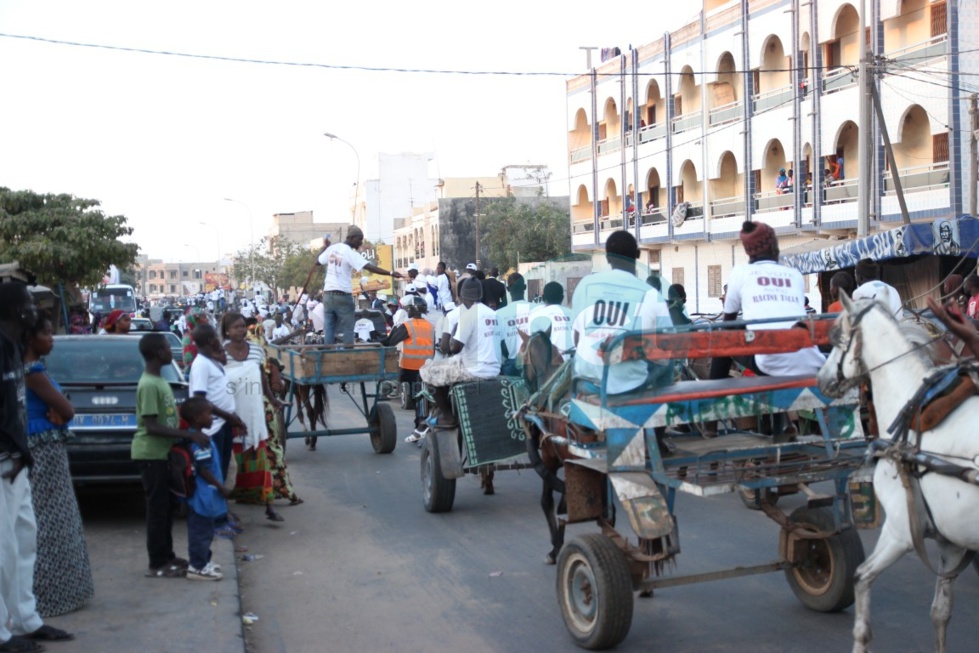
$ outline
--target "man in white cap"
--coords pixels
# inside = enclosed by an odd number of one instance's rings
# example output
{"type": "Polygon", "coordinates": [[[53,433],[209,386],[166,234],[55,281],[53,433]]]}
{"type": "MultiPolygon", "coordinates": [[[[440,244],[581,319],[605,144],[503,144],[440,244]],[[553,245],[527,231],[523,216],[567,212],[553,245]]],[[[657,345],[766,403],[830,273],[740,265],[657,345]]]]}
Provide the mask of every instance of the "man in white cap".
{"type": "Polygon", "coordinates": [[[352,346],[354,338],[355,311],[356,307],[353,295],[352,280],[353,273],[365,270],[379,275],[401,278],[401,274],[396,271],[387,271],[368,262],[358,251],[363,244],[364,236],[363,231],[354,224],[348,228],[345,242],[331,245],[326,243],[317,260],[317,264],[326,267],[323,302],[324,326],[324,343],[330,345],[334,344],[337,332],[342,333],[344,346],[352,346]]]}
{"type": "Polygon", "coordinates": [[[474,277],[477,267],[475,263],[468,263],[465,268],[464,272],[459,276],[460,282],[466,279],[474,277]]]}

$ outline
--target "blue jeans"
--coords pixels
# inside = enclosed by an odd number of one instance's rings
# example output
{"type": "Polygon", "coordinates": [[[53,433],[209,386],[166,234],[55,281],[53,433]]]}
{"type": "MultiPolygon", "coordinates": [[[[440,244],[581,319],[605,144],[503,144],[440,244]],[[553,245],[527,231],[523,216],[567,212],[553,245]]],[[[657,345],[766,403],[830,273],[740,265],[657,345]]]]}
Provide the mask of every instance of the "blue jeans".
{"type": "Polygon", "coordinates": [[[324,344],[334,344],[337,331],[342,333],[344,346],[352,346],[354,341],[355,307],[353,296],[349,294],[333,294],[328,292],[323,294],[324,336],[324,344]]]}
{"type": "Polygon", "coordinates": [[[190,567],[200,570],[211,560],[211,544],[213,540],[216,520],[199,515],[188,506],[187,519],[188,552],[190,567]]]}

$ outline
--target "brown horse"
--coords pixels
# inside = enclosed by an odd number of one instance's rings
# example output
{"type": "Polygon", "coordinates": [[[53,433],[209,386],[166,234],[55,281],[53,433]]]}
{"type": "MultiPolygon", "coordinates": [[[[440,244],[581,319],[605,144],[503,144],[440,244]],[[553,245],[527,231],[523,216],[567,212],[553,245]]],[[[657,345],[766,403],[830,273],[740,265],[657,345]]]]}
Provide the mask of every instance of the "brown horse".
{"type": "Polygon", "coordinates": [[[523,365],[523,375],[532,396],[533,405],[524,412],[533,412],[544,426],[543,430],[525,420],[523,426],[527,439],[527,450],[531,463],[543,482],[541,502],[550,533],[552,548],[546,557],[546,564],[554,564],[564,542],[564,527],[557,516],[566,512],[565,483],[557,474],[566,460],[573,457],[564,442],[596,442],[597,435],[570,423],[550,407],[557,406],[570,394],[570,372],[560,351],[550,342],[550,332],[546,331],[527,336],[521,332],[522,345],[520,354],[523,365]],[[553,493],[559,494],[559,500],[555,502],[553,493]]]}

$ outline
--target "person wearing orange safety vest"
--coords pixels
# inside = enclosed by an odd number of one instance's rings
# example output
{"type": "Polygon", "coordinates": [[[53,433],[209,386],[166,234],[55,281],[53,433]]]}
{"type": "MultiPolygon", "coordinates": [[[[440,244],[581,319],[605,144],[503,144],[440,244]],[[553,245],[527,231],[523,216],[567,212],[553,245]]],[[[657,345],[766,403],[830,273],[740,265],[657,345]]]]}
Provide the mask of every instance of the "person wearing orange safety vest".
{"type": "MultiPolygon", "coordinates": [[[[400,368],[399,383],[410,383],[412,397],[421,389],[421,380],[419,372],[425,361],[433,358],[435,351],[435,331],[432,323],[422,317],[427,310],[427,302],[419,296],[407,295],[402,300],[402,307],[407,311],[409,319],[394,328],[382,342],[383,346],[394,346],[401,344],[400,368]]],[[[424,437],[427,427],[424,423],[424,402],[416,401],[415,429],[404,441],[411,443],[417,443],[424,437]]]]}

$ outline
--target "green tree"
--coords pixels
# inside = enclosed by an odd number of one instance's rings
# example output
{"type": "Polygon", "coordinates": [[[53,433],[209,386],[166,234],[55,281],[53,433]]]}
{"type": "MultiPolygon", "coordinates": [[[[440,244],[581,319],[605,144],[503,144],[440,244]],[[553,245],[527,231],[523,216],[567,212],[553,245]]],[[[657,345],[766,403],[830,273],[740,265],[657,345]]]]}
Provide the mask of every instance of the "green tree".
{"type": "Polygon", "coordinates": [[[259,281],[272,288],[277,298],[279,291],[294,285],[301,285],[309,271],[308,266],[298,284],[294,281],[298,274],[301,260],[310,260],[310,266],[316,257],[304,247],[280,237],[263,238],[263,239],[249,248],[238,251],[232,258],[231,276],[240,282],[259,281]]]}
{"type": "Polygon", "coordinates": [[[35,274],[40,283],[52,284],[59,283],[93,286],[99,284],[110,265],[114,264],[121,270],[134,267],[139,247],[136,243],[124,243],[118,239],[133,234],[125,216],[106,216],[97,200],[78,198],[68,194],[39,194],[32,191],[14,191],[0,186],[0,261],[19,261],[21,266],[35,274]]]}
{"type": "Polygon", "coordinates": [[[523,198],[510,197],[490,203],[480,221],[481,249],[485,248],[490,260],[503,271],[516,267],[520,261],[543,261],[566,257],[571,252],[571,239],[568,211],[557,206],[548,199],[540,197],[530,200],[523,198]]]}

